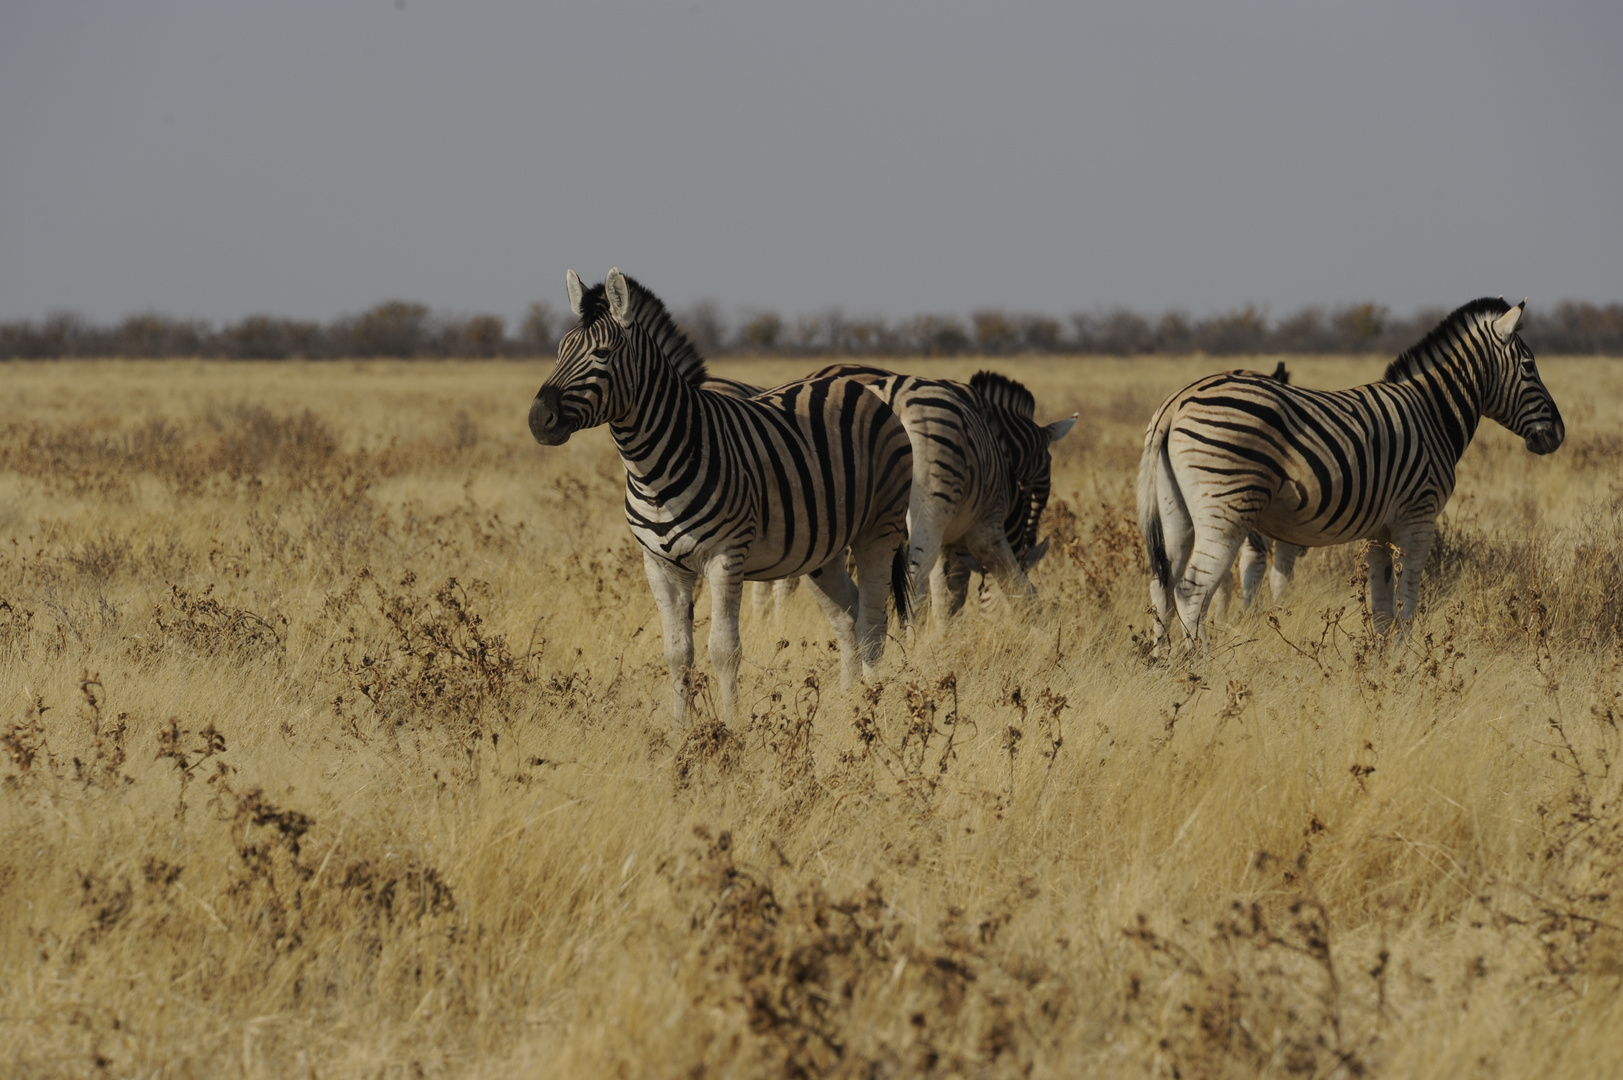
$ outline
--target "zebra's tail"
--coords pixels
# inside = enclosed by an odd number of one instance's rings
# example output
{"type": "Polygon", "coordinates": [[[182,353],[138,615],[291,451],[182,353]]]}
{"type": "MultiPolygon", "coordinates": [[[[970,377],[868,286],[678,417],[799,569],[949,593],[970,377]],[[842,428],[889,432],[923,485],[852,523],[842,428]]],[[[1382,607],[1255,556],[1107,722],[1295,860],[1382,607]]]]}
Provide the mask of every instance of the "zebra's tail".
{"type": "Polygon", "coordinates": [[[911,617],[909,606],[911,589],[908,574],[909,543],[904,540],[893,556],[891,571],[891,586],[898,618],[901,624],[905,626],[909,624],[911,617]]]}
{"type": "MultiPolygon", "coordinates": [[[[1171,424],[1171,410],[1165,407],[1156,415],[1146,436],[1140,466],[1137,489],[1137,503],[1139,520],[1151,569],[1163,589],[1170,589],[1174,572],[1168,552],[1163,512],[1170,511],[1188,518],[1188,512],[1175,478],[1172,474],[1166,446],[1171,424]]],[[[1188,522],[1177,522],[1178,526],[1186,526],[1188,522]]]]}

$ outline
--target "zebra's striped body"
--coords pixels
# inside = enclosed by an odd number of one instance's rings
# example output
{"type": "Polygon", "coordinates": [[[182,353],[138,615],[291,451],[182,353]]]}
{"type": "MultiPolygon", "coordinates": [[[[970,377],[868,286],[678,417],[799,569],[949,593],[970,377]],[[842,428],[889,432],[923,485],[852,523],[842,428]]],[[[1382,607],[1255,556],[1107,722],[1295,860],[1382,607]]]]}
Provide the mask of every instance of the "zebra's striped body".
{"type": "MultiPolygon", "coordinates": [[[[1292,578],[1295,563],[1305,549],[1299,545],[1277,542],[1253,530],[1240,550],[1239,563],[1243,606],[1249,608],[1258,590],[1264,573],[1268,572],[1271,596],[1276,603],[1281,600],[1292,578]],[[1272,559],[1271,573],[1268,566],[1270,555],[1272,559]]],[[[1279,361],[1271,377],[1282,384],[1290,384],[1290,374],[1284,362],[1279,361]]]]}
{"type": "Polygon", "coordinates": [[[1534,453],[1550,453],[1565,439],[1560,412],[1540,380],[1530,351],[1517,333],[1526,302],[1513,308],[1500,299],[1484,299],[1462,306],[1389,366],[1383,382],[1328,393],[1292,387],[1260,373],[1232,372],[1207,377],[1176,393],[1157,411],[1146,434],[1138,482],[1138,511],[1152,570],[1151,594],[1159,615],[1158,644],[1169,628],[1174,607],[1189,637],[1204,640],[1203,617],[1214,585],[1228,574],[1237,550],[1253,528],[1278,542],[1317,547],[1366,539],[1378,541],[1370,557],[1370,602],[1378,630],[1407,626],[1415,613],[1421,572],[1435,535],[1437,518],[1455,487],[1455,467],[1484,415],[1520,435],[1534,453]],[[1394,582],[1393,548],[1402,554],[1403,569],[1394,582]]]}
{"type": "MultiPolygon", "coordinates": [[[[913,444],[913,486],[910,498],[908,576],[911,586],[910,611],[920,612],[927,588],[938,616],[954,614],[963,604],[969,579],[965,556],[996,581],[1008,597],[1028,600],[1036,595],[1024,572],[1043,552],[1033,553],[1038,523],[1049,494],[1050,444],[1069,432],[1075,416],[1041,428],[1034,421],[1035,401],[1022,384],[990,372],[980,372],[967,384],[902,375],[869,365],[845,363],[819,369],[811,378],[844,377],[862,381],[898,414],[913,444]]],[[[704,385],[725,393],[761,392],[745,384],[711,378],[704,385]]]]}
{"type": "Polygon", "coordinates": [[[871,675],[884,647],[888,586],[901,584],[911,466],[911,443],[895,414],[856,381],[834,377],[802,380],[748,401],[702,390],[703,364],[653,295],[615,269],[603,284],[587,291],[570,271],[570,302],[580,321],[559,344],[559,362],[532,404],[529,425],[539,443],[561,445],[574,431],[608,423],[627,473],[625,509],[633,535],[645,550],[645,569],[661,613],[678,721],[684,718],[691,696],[693,592],[701,574],[712,589],[711,659],[718,671],[723,716],[731,716],[740,654],[738,611],[743,581],[806,575],[840,638],[843,676],[871,675]],[[845,570],[844,554],[849,547],[858,565],[860,590],[845,570]]]}
{"type": "MultiPolygon", "coordinates": [[[[1243,608],[1249,609],[1258,591],[1264,575],[1268,576],[1272,598],[1276,603],[1282,600],[1292,578],[1295,563],[1304,550],[1301,546],[1274,541],[1253,529],[1239,549],[1238,567],[1243,608]]],[[[1224,620],[1229,605],[1231,589],[1225,584],[1215,590],[1212,608],[1214,620],[1224,620]]],[[[1291,380],[1286,364],[1282,361],[1277,363],[1270,377],[1283,384],[1289,384],[1291,380]]]]}

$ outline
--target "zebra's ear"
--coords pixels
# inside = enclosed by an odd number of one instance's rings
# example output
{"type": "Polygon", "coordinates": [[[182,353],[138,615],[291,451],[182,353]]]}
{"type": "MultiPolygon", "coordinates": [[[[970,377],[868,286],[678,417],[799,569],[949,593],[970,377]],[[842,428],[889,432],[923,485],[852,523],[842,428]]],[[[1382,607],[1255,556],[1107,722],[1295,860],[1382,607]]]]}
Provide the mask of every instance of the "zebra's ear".
{"type": "Polygon", "coordinates": [[[578,318],[582,315],[582,304],[584,293],[584,287],[576,272],[571,269],[567,271],[566,282],[568,296],[571,309],[578,318]]]}
{"type": "Polygon", "coordinates": [[[605,280],[605,293],[610,314],[621,327],[629,327],[631,323],[629,288],[624,274],[616,268],[611,268],[605,280]]]}
{"type": "Polygon", "coordinates": [[[1079,414],[1074,414],[1070,417],[1060,420],[1046,426],[1044,430],[1047,434],[1049,443],[1055,443],[1064,437],[1070,432],[1077,421],[1079,414]]]}
{"type": "Polygon", "coordinates": [[[1518,329],[1524,313],[1527,301],[1525,297],[1522,302],[1512,308],[1493,322],[1493,330],[1502,342],[1508,342],[1518,329]]]}

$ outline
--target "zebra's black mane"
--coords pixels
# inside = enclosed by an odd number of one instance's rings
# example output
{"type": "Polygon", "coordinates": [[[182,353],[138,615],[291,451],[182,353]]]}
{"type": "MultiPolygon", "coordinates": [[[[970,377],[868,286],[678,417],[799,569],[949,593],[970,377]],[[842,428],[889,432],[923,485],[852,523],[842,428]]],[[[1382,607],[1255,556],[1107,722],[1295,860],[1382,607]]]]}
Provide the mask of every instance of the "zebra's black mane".
{"type": "Polygon", "coordinates": [[[998,373],[983,370],[976,373],[970,380],[970,388],[990,405],[1028,420],[1034,420],[1035,402],[1032,393],[1022,384],[998,373]]]}
{"type": "Polygon", "coordinates": [[[1497,317],[1509,311],[1511,306],[1501,297],[1482,297],[1460,306],[1443,319],[1416,344],[1403,352],[1388,366],[1383,377],[1384,382],[1398,382],[1414,376],[1425,368],[1426,362],[1439,344],[1473,318],[1485,314],[1497,317]]]}
{"type": "MultiPolygon", "coordinates": [[[[696,387],[707,378],[706,361],[676,322],[660,299],[630,276],[626,275],[632,317],[653,339],[660,352],[684,380],[696,387]]],[[[586,289],[581,299],[581,326],[589,326],[601,319],[610,317],[605,285],[600,283],[586,289]]]]}

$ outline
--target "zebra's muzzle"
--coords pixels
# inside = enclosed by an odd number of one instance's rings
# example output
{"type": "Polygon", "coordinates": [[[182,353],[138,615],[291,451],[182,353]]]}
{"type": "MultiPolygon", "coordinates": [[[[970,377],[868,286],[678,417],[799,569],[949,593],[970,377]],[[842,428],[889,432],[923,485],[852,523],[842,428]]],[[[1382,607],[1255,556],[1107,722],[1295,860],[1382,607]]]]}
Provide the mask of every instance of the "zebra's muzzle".
{"type": "Polygon", "coordinates": [[[1543,455],[1549,454],[1560,447],[1564,440],[1564,431],[1558,424],[1544,424],[1529,432],[1524,440],[1526,448],[1534,454],[1543,455]]]}
{"type": "Polygon", "coordinates": [[[528,420],[530,429],[537,442],[543,445],[561,445],[568,440],[573,430],[563,416],[561,406],[561,393],[554,387],[543,387],[538,393],[531,406],[528,420]]]}

